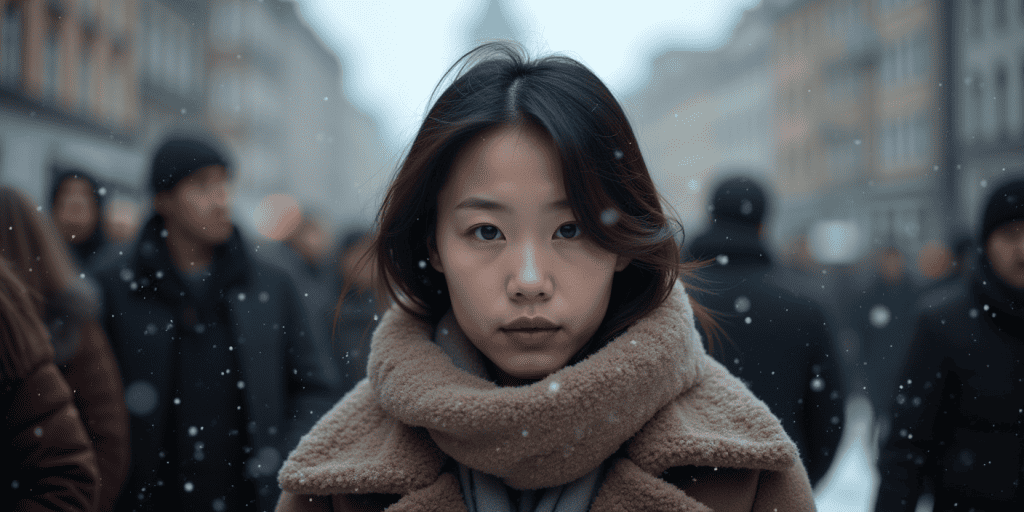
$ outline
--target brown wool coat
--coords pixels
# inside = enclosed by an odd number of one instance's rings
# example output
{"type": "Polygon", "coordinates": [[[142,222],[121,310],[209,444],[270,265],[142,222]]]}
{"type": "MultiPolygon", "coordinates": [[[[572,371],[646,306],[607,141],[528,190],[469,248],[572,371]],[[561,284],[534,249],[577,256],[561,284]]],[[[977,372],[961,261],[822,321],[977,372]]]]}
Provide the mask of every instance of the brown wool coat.
{"type": "MultiPolygon", "coordinates": [[[[594,512],[637,510],[660,511],[814,511],[810,485],[795,448],[776,419],[742,384],[702,350],[687,297],[678,286],[668,301],[592,357],[527,387],[502,388],[458,369],[452,361],[461,355],[443,352],[433,340],[435,331],[396,309],[386,314],[374,335],[369,376],[322,418],[291,455],[278,476],[284,490],[277,511],[466,511],[458,478],[451,470],[451,459],[502,478],[510,487],[523,489],[556,486],[578,478],[609,457],[613,460],[591,508],[594,512]]],[[[436,330],[446,334],[445,320],[436,330]]]]}
{"type": "Polygon", "coordinates": [[[23,286],[14,280],[4,262],[0,261],[0,405],[2,417],[0,447],[0,508],[19,512],[40,511],[95,511],[99,473],[94,451],[73,400],[71,390],[54,363],[54,351],[44,327],[38,318],[23,286]]]}

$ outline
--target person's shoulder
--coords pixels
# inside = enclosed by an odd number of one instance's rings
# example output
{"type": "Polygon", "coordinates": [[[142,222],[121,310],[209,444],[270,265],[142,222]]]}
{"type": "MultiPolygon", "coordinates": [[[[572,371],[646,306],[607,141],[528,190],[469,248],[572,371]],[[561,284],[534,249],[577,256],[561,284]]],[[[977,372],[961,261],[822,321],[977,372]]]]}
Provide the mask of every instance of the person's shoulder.
{"type": "Polygon", "coordinates": [[[264,288],[272,288],[276,289],[281,287],[294,288],[294,279],[289,271],[278,262],[265,255],[261,254],[262,250],[251,252],[249,259],[249,281],[253,287],[264,288]]]}

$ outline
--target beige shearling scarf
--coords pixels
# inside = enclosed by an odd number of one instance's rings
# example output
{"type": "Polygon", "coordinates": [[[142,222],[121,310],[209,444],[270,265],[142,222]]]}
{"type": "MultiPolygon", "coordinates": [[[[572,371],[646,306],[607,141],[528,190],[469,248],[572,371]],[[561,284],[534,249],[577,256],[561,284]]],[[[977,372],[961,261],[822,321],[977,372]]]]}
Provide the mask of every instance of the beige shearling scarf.
{"type": "Polygon", "coordinates": [[[577,480],[617,455],[590,510],[709,510],[678,488],[658,478],[667,469],[680,466],[743,468],[779,474],[759,477],[758,502],[784,510],[813,510],[809,485],[792,443],[767,408],[703,351],[687,296],[679,283],[667,301],[589,358],[525,387],[501,387],[479,376],[480,354],[459,347],[471,347],[450,317],[435,328],[395,308],[386,313],[372,338],[368,377],[319,421],[292,453],[278,476],[285,493],[278,510],[303,510],[299,496],[394,494],[402,497],[387,510],[466,510],[456,474],[441,471],[448,457],[469,468],[500,478],[506,485],[520,490],[559,486],[577,480]]]}

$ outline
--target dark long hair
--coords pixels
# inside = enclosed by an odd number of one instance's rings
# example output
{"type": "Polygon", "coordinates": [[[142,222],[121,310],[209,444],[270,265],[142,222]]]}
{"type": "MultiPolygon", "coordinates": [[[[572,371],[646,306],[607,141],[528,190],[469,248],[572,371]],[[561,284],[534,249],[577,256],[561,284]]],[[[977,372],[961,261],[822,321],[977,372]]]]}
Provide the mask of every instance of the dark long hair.
{"type": "Polygon", "coordinates": [[[39,317],[45,322],[50,332],[59,360],[74,351],[77,340],[77,329],[81,322],[95,316],[98,294],[89,280],[84,279],[50,218],[21,192],[6,186],[0,186],[0,255],[7,260],[11,269],[27,287],[35,303],[39,317]]]}
{"type": "MultiPolygon", "coordinates": [[[[452,307],[444,276],[424,263],[434,245],[438,194],[445,185],[455,155],[474,136],[492,127],[522,123],[534,124],[549,135],[561,158],[564,184],[569,203],[583,231],[602,249],[633,259],[627,268],[615,274],[607,314],[590,344],[581,351],[580,358],[606,344],[611,338],[660,305],[669,295],[677,278],[689,276],[697,264],[681,262],[676,235],[682,235],[682,225],[663,211],[661,198],[656,190],[623,109],[600,79],[582,64],[568,57],[550,56],[536,60],[527,58],[519,47],[506,43],[487,43],[465,54],[444,76],[456,76],[434,102],[386,194],[377,217],[374,249],[380,284],[402,309],[434,324],[452,307]]],[[[704,308],[692,303],[703,326],[714,323],[704,308]]]]}

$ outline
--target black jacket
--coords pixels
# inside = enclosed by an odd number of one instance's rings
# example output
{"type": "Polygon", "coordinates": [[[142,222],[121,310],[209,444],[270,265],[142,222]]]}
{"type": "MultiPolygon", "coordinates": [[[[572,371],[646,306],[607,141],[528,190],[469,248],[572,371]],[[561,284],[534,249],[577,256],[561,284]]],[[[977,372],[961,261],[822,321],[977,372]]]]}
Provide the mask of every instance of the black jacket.
{"type": "Polygon", "coordinates": [[[881,482],[875,510],[913,510],[919,496],[927,486],[934,488],[935,510],[1024,510],[1024,494],[1020,490],[1022,462],[1022,413],[1024,406],[1024,293],[1005,287],[985,264],[969,286],[939,305],[928,305],[918,317],[909,356],[892,399],[892,424],[882,436],[878,462],[881,482]]]}
{"type": "Polygon", "coordinates": [[[711,266],[700,270],[698,286],[708,290],[692,292],[698,302],[720,314],[719,323],[727,336],[719,346],[713,348],[713,356],[744,382],[759,399],[763,400],[780,420],[799,450],[812,485],[822,478],[831,464],[841,436],[844,416],[844,384],[834,352],[825,314],[816,304],[785,289],[777,283],[772,263],[754,230],[720,222],[710,231],[699,237],[687,246],[690,256],[699,261],[713,260],[711,266]]]}
{"type": "MultiPolygon", "coordinates": [[[[183,340],[195,340],[207,330],[218,334],[207,342],[229,347],[236,368],[248,443],[245,476],[259,492],[261,510],[271,509],[279,491],[275,478],[278,467],[299,439],[335,400],[336,375],[312,337],[295,287],[283,270],[256,259],[236,232],[230,240],[216,249],[211,274],[204,297],[195,297],[173,266],[163,236],[163,220],[155,215],[144,228],[134,250],[100,272],[98,278],[103,290],[103,322],[123,373],[126,400],[131,414],[132,470],[119,502],[119,510],[154,510],[162,505],[149,501],[161,496],[153,491],[165,486],[180,494],[180,483],[161,481],[166,471],[167,440],[174,437],[174,395],[181,374],[200,370],[207,361],[179,361],[183,340]]],[[[224,472],[243,472],[243,467],[225,467],[224,472]]],[[[230,385],[236,384],[235,377],[228,377],[230,385]]]]}

